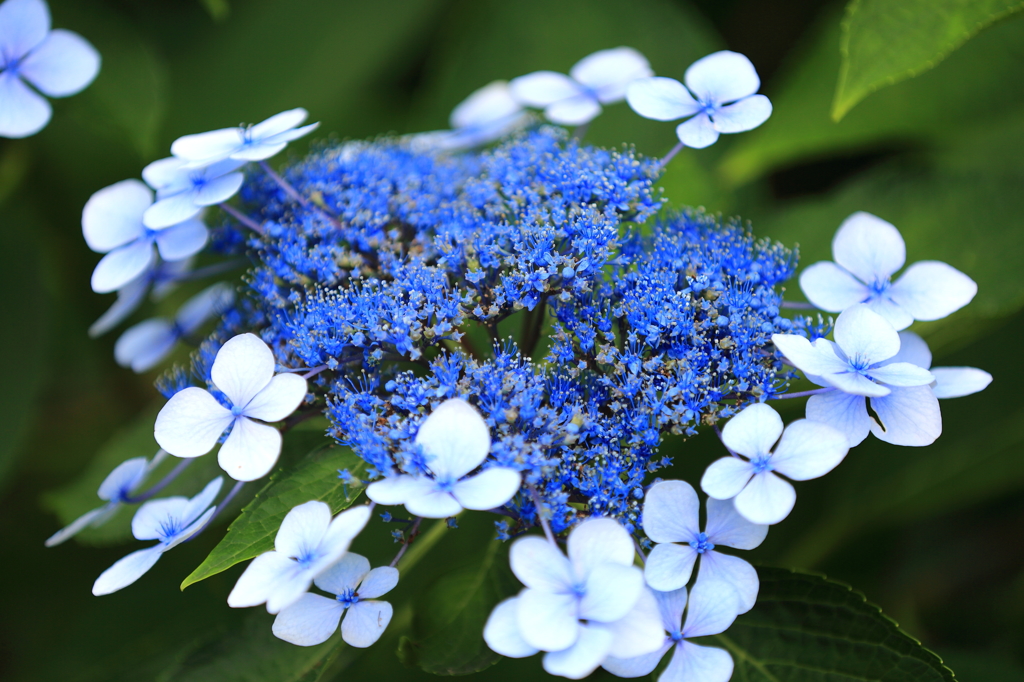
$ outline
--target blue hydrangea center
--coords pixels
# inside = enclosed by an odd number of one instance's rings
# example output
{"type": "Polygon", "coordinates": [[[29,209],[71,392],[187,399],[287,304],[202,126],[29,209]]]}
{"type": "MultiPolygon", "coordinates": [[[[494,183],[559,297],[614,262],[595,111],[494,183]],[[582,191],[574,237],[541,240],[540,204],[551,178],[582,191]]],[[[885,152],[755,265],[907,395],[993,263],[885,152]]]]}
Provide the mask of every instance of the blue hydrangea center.
{"type": "Polygon", "coordinates": [[[576,596],[577,598],[581,598],[585,596],[587,591],[585,583],[581,582],[578,582],[572,585],[572,594],[576,596]]]}
{"type": "Polygon", "coordinates": [[[199,191],[209,182],[203,171],[198,171],[190,174],[189,179],[192,185],[193,191],[199,191]]]}
{"type": "Polygon", "coordinates": [[[873,283],[868,286],[871,295],[867,300],[869,301],[883,297],[891,287],[891,282],[890,278],[885,278],[883,279],[876,279],[873,283]]]}
{"type": "Polygon", "coordinates": [[[20,64],[21,59],[17,57],[13,57],[15,58],[5,59],[2,67],[0,71],[10,71],[14,75],[18,75],[18,71],[20,64]]]}
{"type": "Polygon", "coordinates": [[[438,478],[436,481],[436,489],[440,492],[451,493],[457,481],[454,477],[448,477],[438,478]]]}
{"type": "Polygon", "coordinates": [[[299,565],[302,569],[308,569],[313,562],[318,558],[316,552],[305,548],[299,555],[293,558],[299,565]]]}
{"type": "Polygon", "coordinates": [[[359,602],[359,595],[354,589],[347,589],[339,595],[336,595],[336,600],[346,609],[359,602]]]}
{"type": "Polygon", "coordinates": [[[231,413],[234,417],[238,417],[242,415],[244,411],[244,406],[236,405],[232,405],[231,409],[231,413]]]}
{"type": "Polygon", "coordinates": [[[771,463],[771,454],[755,458],[751,462],[755,475],[756,474],[767,472],[773,470],[773,467],[771,463]]]}
{"type": "Polygon", "coordinates": [[[856,354],[849,358],[849,364],[852,369],[859,374],[866,375],[867,371],[871,365],[870,359],[867,358],[861,354],[856,354]]]}
{"type": "Polygon", "coordinates": [[[167,517],[160,522],[159,531],[158,531],[161,541],[165,543],[169,542],[178,536],[184,529],[184,525],[181,520],[175,517],[167,517]]]}
{"type": "Polygon", "coordinates": [[[689,543],[692,548],[695,549],[697,553],[701,554],[714,549],[715,545],[710,541],[705,531],[698,534],[697,538],[689,543]]]}
{"type": "Polygon", "coordinates": [[[712,117],[717,114],[721,107],[717,101],[698,99],[698,104],[700,105],[702,113],[706,114],[707,116],[712,117]]]}
{"type": "Polygon", "coordinates": [[[678,643],[683,640],[683,636],[679,629],[674,629],[669,633],[669,637],[673,642],[678,643]]]}

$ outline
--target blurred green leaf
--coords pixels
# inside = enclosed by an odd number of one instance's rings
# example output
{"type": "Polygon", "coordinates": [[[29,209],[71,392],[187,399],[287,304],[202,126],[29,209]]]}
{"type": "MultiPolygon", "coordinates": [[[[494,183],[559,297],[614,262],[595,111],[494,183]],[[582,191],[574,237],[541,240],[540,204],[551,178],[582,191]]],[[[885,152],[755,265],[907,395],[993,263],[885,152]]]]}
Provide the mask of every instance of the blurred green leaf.
{"type": "MultiPolygon", "coordinates": [[[[362,492],[363,486],[361,481],[367,464],[349,449],[325,444],[318,447],[292,466],[283,468],[272,474],[270,480],[228,528],[227,534],[206,559],[180,584],[182,589],[227,569],[236,564],[273,549],[275,536],[285,515],[295,506],[313,500],[325,501],[335,514],[353,504],[362,492]],[[338,470],[345,469],[352,473],[352,481],[346,484],[338,478],[338,470]]],[[[321,442],[325,436],[318,434],[321,442]]]]}
{"type": "Polygon", "coordinates": [[[1024,8],[1024,3],[1019,0],[851,0],[847,7],[840,47],[843,60],[831,113],[834,120],[838,121],[864,97],[883,87],[920,74],[934,67],[956,49],[992,23],[1024,8]]]}
{"type": "Polygon", "coordinates": [[[778,682],[782,680],[799,680],[803,682],[822,682],[844,679],[866,682],[953,682],[954,676],[939,658],[902,630],[878,608],[848,586],[817,575],[759,566],[760,588],[756,605],[749,613],[740,616],[725,634],[707,638],[708,642],[723,646],[732,654],[736,667],[733,679],[751,682],[778,682]]]}
{"type": "Polygon", "coordinates": [[[520,587],[507,564],[507,547],[499,540],[491,540],[486,546],[486,551],[471,565],[443,576],[432,585],[414,606],[413,637],[402,637],[397,654],[405,665],[419,667],[427,672],[439,675],[464,675],[480,671],[496,663],[501,657],[490,649],[483,640],[481,634],[489,614],[497,603],[515,593],[520,587]]]}
{"type": "Polygon", "coordinates": [[[216,21],[222,21],[226,19],[230,13],[230,5],[228,0],[199,0],[203,5],[212,18],[216,21]]]}

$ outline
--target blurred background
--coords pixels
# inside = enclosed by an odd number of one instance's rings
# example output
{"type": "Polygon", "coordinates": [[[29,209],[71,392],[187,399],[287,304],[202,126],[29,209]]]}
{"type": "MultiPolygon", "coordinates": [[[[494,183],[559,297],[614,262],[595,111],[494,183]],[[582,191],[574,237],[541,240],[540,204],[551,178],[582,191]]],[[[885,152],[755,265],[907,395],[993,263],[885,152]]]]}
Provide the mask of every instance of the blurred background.
{"type": "MultiPolygon", "coordinates": [[[[314,136],[346,139],[444,128],[452,106],[489,81],[544,69],[566,72],[578,59],[598,49],[628,44],[646,54],[657,74],[679,78],[692,61],[720,48],[743,52],[755,63],[776,112],[760,129],[677,155],[661,183],[670,202],[749,219],[756,234],[799,246],[803,265],[828,258],[832,234],[846,215],[864,209],[897,225],[908,242],[908,260],[941,259],[968,273],[981,287],[974,304],[942,322],[914,326],[931,343],[937,365],[973,365],[989,370],[996,379],[985,393],[943,403],[944,435],[928,449],[898,448],[869,439],[830,476],[801,485],[795,512],[749,557],[766,564],[814,570],[850,584],[943,658],[962,681],[1024,680],[1024,427],[1024,352],[1024,228],[1024,13],[994,23],[930,71],[870,95],[836,124],[829,115],[840,69],[842,3],[808,0],[553,0],[51,0],[54,25],[81,33],[97,47],[104,59],[101,75],[83,94],[54,102],[54,120],[35,138],[0,141],[0,286],[4,324],[0,402],[0,537],[3,543],[0,680],[199,680],[428,679],[427,673],[403,667],[393,653],[409,619],[397,606],[447,567],[425,559],[393,595],[397,617],[382,641],[358,660],[341,653],[327,673],[269,635],[270,615],[230,610],[224,602],[241,566],[180,592],[177,586],[222,536],[223,525],[168,555],[136,585],[109,598],[89,593],[95,576],[126,552],[127,522],[47,551],[42,544],[68,517],[90,507],[98,481],[122,458],[152,454],[151,420],[162,401],[151,385],[156,374],[137,376],[113,363],[116,333],[90,341],[86,329],[113,301],[90,291],[88,278],[98,258],[81,239],[80,209],[93,191],[138,173],[181,135],[262,119],[300,105],[323,124],[314,136]],[[259,677],[235,664],[266,655],[259,677]]],[[[662,156],[674,143],[673,125],[643,120],[620,103],[592,124],[586,142],[614,146],[631,142],[643,153],[662,156]]],[[[664,446],[677,462],[670,475],[694,480],[720,452],[712,436],[664,446]]],[[[493,534],[492,526],[468,520],[435,550],[450,558],[493,534]]],[[[500,662],[477,677],[510,680],[540,670],[538,659],[500,662]]],[[[168,311],[203,284],[194,283],[133,318],[168,311]]],[[[384,556],[394,549],[378,538],[359,551],[384,556]]],[[[799,417],[802,406],[782,403],[786,420],[799,417]]],[[[309,144],[303,139],[288,150],[300,156],[309,144]]]]}

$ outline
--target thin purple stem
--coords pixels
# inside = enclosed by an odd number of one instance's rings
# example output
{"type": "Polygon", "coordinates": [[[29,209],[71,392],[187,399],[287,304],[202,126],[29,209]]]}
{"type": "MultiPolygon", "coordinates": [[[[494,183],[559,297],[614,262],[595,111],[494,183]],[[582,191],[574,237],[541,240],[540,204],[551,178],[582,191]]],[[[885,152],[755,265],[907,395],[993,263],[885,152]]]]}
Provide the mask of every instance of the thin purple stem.
{"type": "Polygon", "coordinates": [[[286,180],[274,171],[266,161],[261,161],[260,166],[291,198],[307,208],[310,206],[310,201],[302,195],[286,180]]]}
{"type": "Polygon", "coordinates": [[[315,368],[313,368],[308,372],[301,377],[305,379],[309,379],[323,371],[329,368],[327,365],[322,365],[315,368]]]}
{"type": "Polygon", "coordinates": [[[264,235],[264,231],[261,225],[251,218],[245,215],[227,203],[223,202],[217,205],[224,211],[241,223],[253,231],[260,235],[264,235]]]}
{"type": "Polygon", "coordinates": [[[779,307],[791,309],[808,310],[815,310],[817,309],[813,304],[804,302],[788,301],[782,301],[779,307]]]}
{"type": "Polygon", "coordinates": [[[150,499],[159,493],[177,478],[194,460],[189,458],[187,459],[182,459],[162,480],[146,491],[137,495],[124,497],[122,501],[127,504],[137,504],[150,499]]]}
{"type": "Polygon", "coordinates": [[[223,273],[243,266],[248,262],[244,259],[234,259],[210,265],[185,274],[180,277],[176,278],[176,281],[186,281],[199,279],[223,273]]]}
{"type": "Polygon", "coordinates": [[[409,531],[409,535],[404,541],[402,546],[394,558],[389,565],[390,567],[394,568],[402,557],[417,534],[418,529],[422,521],[422,517],[417,517],[409,531]]]}
{"type": "Polygon", "coordinates": [[[646,565],[646,557],[640,544],[638,540],[634,537],[632,537],[635,549],[640,558],[642,563],[646,565]]]}
{"type": "Polygon", "coordinates": [[[589,121],[580,125],[575,128],[572,134],[572,138],[578,142],[581,141],[586,134],[589,127],[590,123],[589,121]]]}
{"type": "Polygon", "coordinates": [[[196,538],[208,528],[237,494],[246,483],[243,481],[236,481],[235,484],[223,499],[217,506],[214,512],[203,526],[191,536],[183,542],[189,542],[196,538]]]}
{"type": "Polygon", "coordinates": [[[658,165],[659,170],[664,169],[671,160],[686,146],[680,141],[661,159],[658,165]]]}
{"type": "Polygon", "coordinates": [[[532,484],[528,484],[527,487],[531,494],[535,507],[537,518],[549,542],[556,547],[558,546],[547,520],[541,515],[541,504],[539,496],[536,489],[532,484]]]}
{"type": "Polygon", "coordinates": [[[797,398],[807,397],[809,396],[818,395],[835,390],[829,386],[821,388],[797,392],[791,393],[777,394],[770,397],[771,400],[775,400],[797,398]]]}

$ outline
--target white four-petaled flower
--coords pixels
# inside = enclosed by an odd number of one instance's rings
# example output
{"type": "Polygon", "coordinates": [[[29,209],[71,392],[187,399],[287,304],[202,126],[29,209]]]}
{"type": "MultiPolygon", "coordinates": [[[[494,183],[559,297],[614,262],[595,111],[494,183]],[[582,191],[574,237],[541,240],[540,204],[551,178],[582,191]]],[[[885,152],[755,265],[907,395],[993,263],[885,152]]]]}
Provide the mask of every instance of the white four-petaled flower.
{"type": "Polygon", "coordinates": [[[760,80],[752,63],[743,55],[729,51],[720,51],[700,59],[688,68],[684,76],[685,86],[675,79],[660,77],[645,78],[631,83],[626,95],[628,103],[635,112],[646,118],[662,121],[693,117],[677,126],[676,131],[680,142],[689,147],[705,148],[717,141],[720,133],[738,133],[756,128],[769,118],[773,108],[767,97],[756,93],[760,86],[760,80]]]}
{"type": "Polygon", "coordinates": [[[176,457],[188,458],[200,456],[212,450],[226,429],[231,428],[218,453],[218,463],[236,481],[251,481],[266,475],[276,463],[281,450],[282,438],[277,428],[259,422],[277,422],[290,415],[304,400],[307,388],[303,378],[294,374],[274,374],[275,364],[273,353],[267,345],[253,334],[247,333],[231,338],[218,352],[211,369],[212,382],[231,404],[231,408],[223,406],[209,391],[196,387],[189,387],[175,394],[158,414],[155,427],[155,438],[160,446],[176,457]]]}
{"type": "Polygon", "coordinates": [[[551,542],[536,536],[528,536],[515,541],[510,550],[510,562],[513,573],[527,586],[518,596],[504,601],[495,607],[485,626],[484,639],[491,649],[505,656],[519,658],[545,650],[543,668],[551,674],[577,679],[590,675],[608,655],[630,658],[652,652],[662,643],[663,634],[654,594],[645,586],[642,572],[633,563],[635,551],[630,536],[617,521],[610,519],[590,519],[575,527],[568,538],[568,558],[551,542]]]}
{"type": "Polygon", "coordinates": [[[602,110],[601,105],[619,102],[625,97],[627,86],[637,79],[647,77],[653,74],[646,58],[634,49],[625,46],[596,52],[584,58],[572,67],[569,76],[551,71],[539,71],[513,79],[509,84],[513,97],[524,105],[543,108],[546,116],[551,122],[568,125],[582,125],[594,119],[602,110]]]}
{"type": "Polygon", "coordinates": [[[839,228],[832,242],[833,261],[822,261],[811,265],[801,273],[798,283],[812,305],[831,312],[841,312],[858,303],[866,304],[898,330],[906,329],[914,320],[937,320],[945,317],[969,303],[977,292],[977,285],[971,278],[947,264],[936,261],[922,261],[912,264],[895,283],[890,278],[905,265],[906,249],[903,238],[893,225],[869,213],[857,212],[848,217],[839,228]]]}
{"type": "Polygon", "coordinates": [[[308,112],[300,107],[274,115],[260,123],[249,126],[228,128],[180,137],[171,145],[171,152],[175,157],[187,161],[189,166],[195,167],[208,165],[229,159],[245,162],[265,160],[282,151],[289,142],[305,135],[317,128],[319,122],[299,127],[308,117],[308,112]]]}
{"type": "Polygon", "coordinates": [[[312,646],[325,642],[341,626],[342,639],[351,646],[365,648],[377,641],[390,622],[393,613],[392,604],[376,599],[396,587],[400,575],[396,568],[385,566],[371,569],[369,560],[359,554],[347,553],[339,562],[314,579],[314,585],[334,596],[328,597],[306,592],[296,603],[279,611],[273,625],[273,632],[278,638],[300,646],[312,646]]]}
{"type": "Polygon", "coordinates": [[[332,520],[330,508],[325,502],[311,501],[292,508],[285,517],[275,538],[275,549],[264,553],[254,559],[239,578],[228,598],[228,605],[236,608],[256,606],[266,602],[268,612],[276,614],[298,602],[316,579],[341,560],[353,540],[365,526],[370,516],[369,506],[360,506],[346,510],[332,520]]]}
{"type": "Polygon", "coordinates": [[[505,504],[516,494],[521,484],[521,474],[512,468],[493,466],[473,476],[466,476],[483,463],[490,451],[490,433],[487,424],[476,409],[463,399],[455,398],[442,402],[421,424],[414,441],[424,452],[429,473],[422,475],[398,474],[370,484],[366,491],[368,498],[380,504],[391,505],[403,504],[411,514],[428,518],[443,518],[453,516],[465,509],[488,510],[505,504]]]}
{"type": "Polygon", "coordinates": [[[796,493],[792,485],[777,474],[799,481],[817,478],[829,472],[842,461],[849,449],[847,438],[838,430],[826,424],[809,420],[797,420],[784,428],[782,420],[775,410],[764,404],[755,404],[746,408],[727,422],[722,432],[722,439],[727,448],[738,455],[720,459],[710,465],[702,478],[701,487],[710,497],[721,500],[734,499],[735,508],[746,519],[757,524],[776,524],[787,516],[795,505],[796,493]]]}
{"type": "Polygon", "coordinates": [[[51,106],[46,99],[35,92],[29,84],[44,95],[57,98],[76,94],[91,83],[99,71],[100,56],[90,43],[76,33],[62,29],[50,30],[51,20],[47,4],[41,0],[7,0],[0,4],[0,137],[21,138],[35,134],[47,125],[52,114],[51,106]]]}
{"type": "Polygon", "coordinates": [[[646,492],[643,510],[642,525],[647,536],[656,543],[646,561],[644,572],[647,585],[660,592],[670,592],[684,587],[689,580],[697,558],[701,561],[697,581],[698,585],[708,582],[722,582],[735,590],[738,612],[743,613],[751,609],[755,603],[759,585],[756,570],[747,562],[737,557],[722,553],[716,548],[723,546],[748,550],[758,547],[767,535],[768,526],[752,523],[739,514],[730,500],[707,499],[707,519],[704,532],[699,528],[699,501],[693,487],[685,481],[673,480],[656,483],[646,492]]]}
{"type": "Polygon", "coordinates": [[[212,481],[194,498],[174,497],[152,500],[142,505],[132,519],[132,531],[137,540],[159,540],[158,544],[146,549],[134,552],[122,558],[101,574],[94,583],[93,594],[99,596],[117,591],[135,582],[157,562],[162,554],[188,539],[202,529],[216,511],[211,506],[222,486],[222,479],[218,477],[212,481]]]}
{"type": "Polygon", "coordinates": [[[245,162],[228,158],[202,167],[191,166],[188,161],[175,157],[169,157],[152,162],[143,169],[142,175],[147,184],[157,191],[157,201],[145,210],[142,217],[143,223],[151,229],[158,229],[183,222],[195,217],[206,207],[224,202],[236,194],[244,180],[244,174],[237,171],[245,162]]]}

